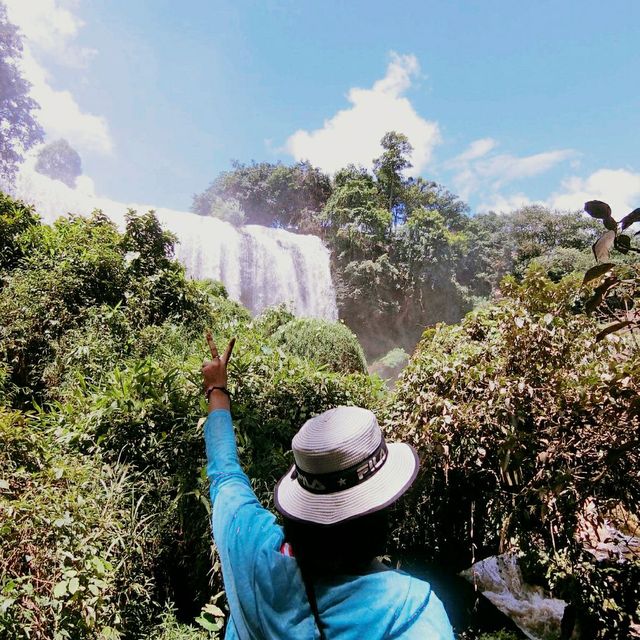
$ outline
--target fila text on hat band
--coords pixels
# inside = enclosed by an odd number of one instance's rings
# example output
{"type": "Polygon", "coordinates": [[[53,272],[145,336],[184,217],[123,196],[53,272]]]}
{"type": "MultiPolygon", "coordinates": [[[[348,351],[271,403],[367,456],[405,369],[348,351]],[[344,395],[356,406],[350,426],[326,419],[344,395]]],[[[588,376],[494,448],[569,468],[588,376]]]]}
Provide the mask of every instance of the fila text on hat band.
{"type": "Polygon", "coordinates": [[[304,471],[296,464],[290,478],[295,479],[306,490],[315,494],[329,494],[345,490],[358,485],[372,477],[383,467],[388,455],[388,449],[383,437],[380,444],[372,454],[360,462],[346,469],[335,472],[315,474],[304,471]]]}

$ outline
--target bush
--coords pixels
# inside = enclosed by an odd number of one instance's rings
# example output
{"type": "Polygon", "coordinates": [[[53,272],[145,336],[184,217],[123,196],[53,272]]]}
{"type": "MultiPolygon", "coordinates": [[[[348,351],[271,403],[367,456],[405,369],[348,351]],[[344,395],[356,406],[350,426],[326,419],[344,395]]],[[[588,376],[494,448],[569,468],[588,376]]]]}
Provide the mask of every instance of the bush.
{"type": "Polygon", "coordinates": [[[300,357],[312,360],[321,365],[326,365],[331,371],[349,373],[366,372],[366,360],[362,349],[355,335],[343,324],[338,322],[333,323],[318,319],[306,318],[297,318],[280,327],[274,336],[275,341],[284,347],[289,352],[300,357]]]}
{"type": "MultiPolygon", "coordinates": [[[[140,504],[135,518],[139,521],[153,520],[157,544],[148,555],[147,575],[153,576],[152,602],[174,601],[183,618],[197,615],[213,593],[223,589],[219,565],[209,580],[212,558],[207,481],[204,472],[204,450],[197,420],[207,412],[201,392],[200,365],[208,353],[202,330],[215,321],[216,338],[221,345],[234,333],[239,341],[231,363],[230,385],[234,394],[233,412],[243,461],[263,502],[271,505],[273,488],[278,477],[291,463],[289,452],[291,438],[307,417],[339,404],[376,405],[380,388],[363,374],[338,374],[320,369],[280,348],[251,321],[247,311],[227,299],[208,294],[206,312],[181,324],[167,323],[138,327],[128,314],[127,307],[89,307],[83,324],[64,333],[53,345],[54,354],[44,374],[50,400],[56,399],[43,418],[49,429],[59,433],[69,447],[85,456],[96,456],[115,469],[125,463],[140,479],[140,504]]],[[[140,628],[148,623],[141,614],[140,628]]]]}
{"type": "Polygon", "coordinates": [[[537,568],[537,578],[575,606],[588,624],[606,638],[606,629],[624,630],[638,615],[628,587],[637,573],[637,559],[618,566],[615,561],[599,563],[578,541],[586,507],[592,501],[597,504],[599,519],[620,507],[634,514],[640,499],[638,438],[640,431],[640,358],[636,345],[620,339],[595,342],[596,323],[573,310],[579,293],[577,280],[569,279],[553,285],[535,266],[528,270],[521,285],[510,279],[502,283],[506,297],[499,304],[469,316],[460,326],[440,326],[426,331],[388,406],[385,428],[416,446],[423,462],[416,493],[399,522],[397,534],[403,545],[420,547],[430,560],[445,562],[459,568],[516,542],[537,568]],[[558,565],[571,574],[569,579],[559,579],[558,565]]]}
{"type": "Polygon", "coordinates": [[[284,303],[277,306],[267,308],[255,319],[254,326],[257,330],[267,337],[271,336],[281,327],[294,320],[295,317],[286,304],[284,303]]]}
{"type": "MultiPolygon", "coordinates": [[[[0,275],[15,268],[28,251],[29,247],[28,237],[26,233],[30,228],[39,224],[39,218],[32,207],[11,198],[4,193],[0,191],[0,275]]],[[[0,287],[3,285],[0,279],[0,287]]]]}
{"type": "Polygon", "coordinates": [[[126,468],[105,466],[97,458],[63,453],[58,443],[36,418],[4,410],[0,414],[0,511],[3,515],[0,525],[0,533],[3,543],[0,549],[0,636],[15,638],[118,638],[120,631],[139,625],[140,619],[149,619],[154,607],[151,600],[153,579],[147,557],[153,542],[151,521],[137,520],[138,508],[136,486],[126,468]]]}
{"type": "MultiPolygon", "coordinates": [[[[81,331],[86,322],[98,324],[110,321],[93,311],[93,307],[120,308],[120,323],[139,328],[171,320],[175,322],[191,321],[202,328],[210,316],[209,296],[186,278],[182,266],[171,260],[172,238],[162,231],[152,214],[138,217],[129,213],[126,233],[122,236],[106,217],[96,211],[90,218],[75,218],[60,220],[52,227],[33,225],[21,237],[28,236],[32,248],[28,256],[23,257],[18,268],[14,269],[0,293],[0,352],[4,361],[10,364],[12,380],[19,389],[23,402],[33,395],[40,399],[46,385],[45,370],[54,358],[59,347],[70,340],[69,331],[81,331]]],[[[233,307],[237,305],[223,298],[217,298],[222,306],[233,307]]]]}

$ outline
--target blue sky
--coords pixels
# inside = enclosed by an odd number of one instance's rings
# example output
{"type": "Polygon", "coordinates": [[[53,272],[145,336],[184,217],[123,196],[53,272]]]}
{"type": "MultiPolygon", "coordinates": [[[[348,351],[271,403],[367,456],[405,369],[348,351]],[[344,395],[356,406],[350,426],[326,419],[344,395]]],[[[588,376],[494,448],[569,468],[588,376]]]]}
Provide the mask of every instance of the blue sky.
{"type": "Polygon", "coordinates": [[[187,1],[155,0],[6,0],[10,16],[24,31],[27,48],[25,70],[43,107],[40,114],[50,139],[64,135],[78,150],[97,193],[125,202],[140,202],[182,209],[189,208],[192,194],[205,188],[217,173],[230,167],[230,159],[289,162],[303,157],[329,171],[352,161],[367,164],[378,152],[377,142],[386,129],[403,130],[415,146],[415,172],[440,182],[467,199],[473,210],[504,210],[535,200],[560,208],[580,208],[585,199],[596,197],[611,202],[618,216],[640,204],[640,3],[636,0],[601,2],[427,1],[387,2],[284,0],[187,1]]]}

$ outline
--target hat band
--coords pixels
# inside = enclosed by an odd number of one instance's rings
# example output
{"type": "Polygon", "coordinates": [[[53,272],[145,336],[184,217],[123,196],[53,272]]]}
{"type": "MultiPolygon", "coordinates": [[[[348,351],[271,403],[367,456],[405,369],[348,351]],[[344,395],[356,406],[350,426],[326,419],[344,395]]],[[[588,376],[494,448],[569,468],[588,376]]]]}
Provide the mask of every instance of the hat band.
{"type": "Polygon", "coordinates": [[[320,474],[315,474],[304,471],[296,464],[291,476],[292,480],[297,478],[298,483],[306,490],[315,494],[327,494],[342,491],[356,486],[369,479],[379,471],[387,460],[388,451],[384,438],[378,448],[364,460],[344,470],[320,474]]]}

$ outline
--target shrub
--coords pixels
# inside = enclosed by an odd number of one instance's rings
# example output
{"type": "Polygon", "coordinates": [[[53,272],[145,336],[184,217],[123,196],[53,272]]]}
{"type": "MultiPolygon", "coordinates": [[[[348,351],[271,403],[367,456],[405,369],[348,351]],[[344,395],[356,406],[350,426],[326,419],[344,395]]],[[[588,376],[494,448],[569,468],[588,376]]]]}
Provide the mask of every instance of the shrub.
{"type": "Polygon", "coordinates": [[[502,288],[507,297],[499,304],[467,317],[461,325],[427,330],[387,407],[386,429],[415,444],[423,461],[416,494],[399,521],[397,534],[403,545],[420,547],[431,560],[443,561],[460,568],[516,542],[536,567],[537,578],[576,607],[585,621],[606,638],[606,629],[624,630],[638,615],[628,587],[637,573],[637,559],[618,566],[615,560],[599,563],[578,541],[588,503],[595,502],[599,519],[621,507],[634,514],[640,498],[638,438],[640,433],[640,355],[634,343],[618,339],[596,342],[596,323],[573,310],[579,292],[576,279],[568,279],[554,286],[535,266],[528,270],[521,285],[507,279],[502,288]],[[560,580],[559,567],[571,576],[560,580]]]}
{"type": "MultiPolygon", "coordinates": [[[[210,297],[185,277],[183,266],[171,260],[172,238],[162,231],[152,214],[138,217],[129,213],[127,232],[122,236],[106,217],[96,211],[90,218],[60,219],[53,227],[33,226],[27,231],[33,249],[12,273],[0,294],[0,351],[4,361],[11,365],[12,380],[20,388],[22,401],[34,394],[40,398],[45,386],[44,372],[60,347],[69,342],[68,331],[80,331],[85,322],[96,324],[107,322],[91,308],[102,306],[106,309],[120,307],[123,315],[121,322],[137,329],[171,320],[178,323],[188,321],[202,328],[210,317],[210,297]]],[[[225,315],[232,315],[237,305],[219,296],[219,307],[226,307],[225,315]]]]}
{"type": "Polygon", "coordinates": [[[177,620],[175,610],[171,608],[167,607],[160,617],[160,622],[154,629],[149,640],[215,640],[218,636],[214,635],[203,629],[199,629],[191,625],[181,623],[177,620]]]}
{"type": "Polygon", "coordinates": [[[286,303],[277,306],[266,308],[254,321],[254,327],[267,337],[271,336],[281,327],[294,320],[295,316],[290,310],[286,303]]]}
{"type": "Polygon", "coordinates": [[[151,598],[153,579],[148,560],[152,539],[152,522],[138,520],[135,485],[126,469],[103,465],[97,458],[63,453],[57,443],[35,418],[2,410],[0,414],[0,514],[0,533],[3,543],[0,549],[0,636],[15,638],[118,638],[120,632],[139,625],[140,618],[148,620],[153,609],[151,598]]]}
{"type": "Polygon", "coordinates": [[[279,328],[274,337],[277,343],[283,346],[286,350],[295,355],[313,360],[321,365],[325,365],[332,371],[349,373],[366,372],[366,360],[362,349],[355,335],[342,323],[333,323],[318,319],[306,318],[299,318],[291,321],[279,328]]]}
{"type": "MultiPolygon", "coordinates": [[[[154,601],[173,600],[183,615],[196,615],[213,592],[207,577],[211,566],[211,543],[202,435],[196,424],[206,410],[202,397],[199,368],[207,353],[203,336],[183,326],[167,324],[140,330],[127,356],[120,359],[111,370],[98,373],[92,382],[80,380],[82,370],[96,371],[96,364],[83,359],[95,353],[101,362],[115,361],[109,353],[82,349],[81,369],[76,369],[72,359],[68,362],[62,400],[46,418],[53,428],[63,430],[69,443],[87,454],[99,454],[108,464],[128,464],[144,475],[143,500],[138,518],[154,517],[163,546],[155,561],[156,587],[154,601]]],[[[337,374],[317,368],[270,343],[250,326],[230,323],[227,335],[216,334],[222,345],[233,330],[239,337],[230,370],[230,386],[234,395],[233,411],[242,460],[263,503],[271,505],[274,483],[290,464],[290,440],[306,418],[339,404],[357,404],[374,407],[378,400],[379,387],[362,374],[337,374]]],[[[219,567],[212,578],[214,591],[222,589],[219,567]]]]}

